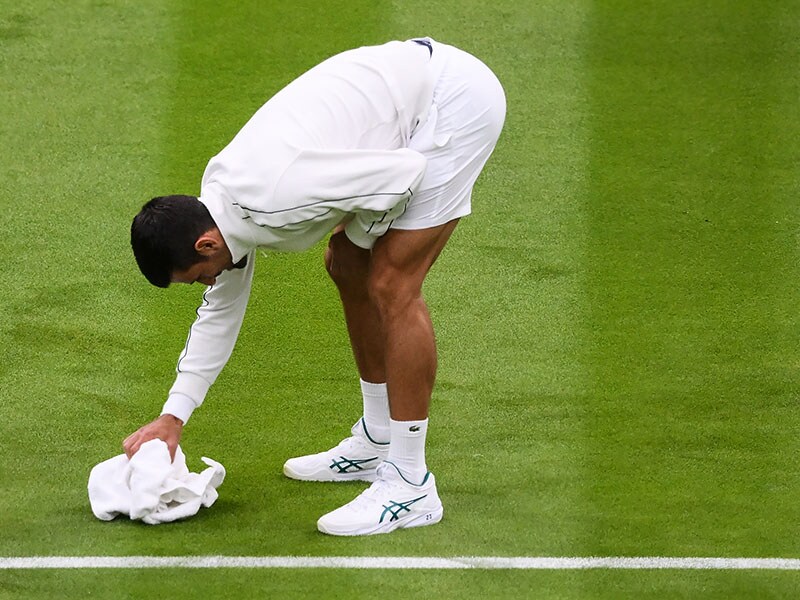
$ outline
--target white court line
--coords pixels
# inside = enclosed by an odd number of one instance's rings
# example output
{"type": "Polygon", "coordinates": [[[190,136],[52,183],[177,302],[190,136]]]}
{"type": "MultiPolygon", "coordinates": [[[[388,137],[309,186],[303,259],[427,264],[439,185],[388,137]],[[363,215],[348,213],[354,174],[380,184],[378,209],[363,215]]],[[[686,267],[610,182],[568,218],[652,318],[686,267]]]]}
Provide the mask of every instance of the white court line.
{"type": "Polygon", "coordinates": [[[718,570],[800,570],[800,559],[790,558],[654,557],[503,557],[481,556],[446,557],[332,557],[274,556],[74,556],[31,556],[27,557],[0,557],[0,569],[128,569],[157,568],[242,568],[260,569],[281,568],[295,569],[318,568],[363,569],[509,569],[532,570],[620,569],[718,570]]]}

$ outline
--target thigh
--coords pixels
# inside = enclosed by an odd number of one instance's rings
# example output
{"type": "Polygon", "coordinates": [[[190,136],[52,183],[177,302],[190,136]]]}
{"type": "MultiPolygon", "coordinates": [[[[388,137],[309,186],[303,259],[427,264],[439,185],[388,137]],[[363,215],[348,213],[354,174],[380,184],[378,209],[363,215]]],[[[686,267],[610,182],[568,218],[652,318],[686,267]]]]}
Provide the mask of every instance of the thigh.
{"type": "Polygon", "coordinates": [[[442,225],[430,228],[414,230],[390,230],[376,242],[372,252],[370,274],[370,279],[379,285],[382,284],[397,289],[398,293],[403,290],[415,295],[420,292],[425,277],[445,246],[457,224],[458,218],[442,225]]]}

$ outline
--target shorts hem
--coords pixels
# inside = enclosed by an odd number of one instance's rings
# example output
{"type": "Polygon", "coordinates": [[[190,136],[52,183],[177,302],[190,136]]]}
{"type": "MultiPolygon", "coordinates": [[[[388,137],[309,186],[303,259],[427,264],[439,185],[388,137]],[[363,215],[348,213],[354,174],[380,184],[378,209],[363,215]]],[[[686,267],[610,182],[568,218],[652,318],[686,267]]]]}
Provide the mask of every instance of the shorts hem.
{"type": "Polygon", "coordinates": [[[389,229],[404,230],[417,230],[428,229],[440,226],[450,222],[471,215],[471,210],[463,211],[456,211],[430,219],[412,220],[400,223],[394,222],[389,229]]]}

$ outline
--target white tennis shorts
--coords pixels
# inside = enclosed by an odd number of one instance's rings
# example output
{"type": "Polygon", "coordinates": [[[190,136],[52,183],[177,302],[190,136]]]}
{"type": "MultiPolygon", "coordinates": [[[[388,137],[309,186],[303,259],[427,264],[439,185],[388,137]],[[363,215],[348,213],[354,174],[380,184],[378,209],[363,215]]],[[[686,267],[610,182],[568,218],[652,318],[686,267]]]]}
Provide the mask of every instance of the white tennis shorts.
{"type": "Polygon", "coordinates": [[[423,37],[432,47],[430,67],[440,74],[434,90],[433,103],[428,120],[411,137],[409,147],[427,157],[427,168],[419,189],[413,195],[404,214],[397,218],[391,227],[395,229],[412,230],[434,227],[470,214],[472,189],[481,171],[495,147],[505,119],[506,103],[503,88],[494,73],[477,58],[457,48],[423,37]]]}

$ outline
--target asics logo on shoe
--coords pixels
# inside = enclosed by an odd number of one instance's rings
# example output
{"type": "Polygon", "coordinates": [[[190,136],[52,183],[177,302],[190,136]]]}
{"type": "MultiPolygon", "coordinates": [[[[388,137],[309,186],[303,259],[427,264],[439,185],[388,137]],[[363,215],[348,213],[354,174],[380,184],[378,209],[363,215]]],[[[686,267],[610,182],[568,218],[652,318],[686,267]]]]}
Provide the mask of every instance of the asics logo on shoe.
{"type": "Polygon", "coordinates": [[[410,506],[428,496],[427,494],[405,502],[400,503],[393,501],[389,501],[389,505],[383,505],[384,509],[380,516],[379,523],[382,523],[387,514],[391,514],[390,522],[398,519],[402,511],[411,512],[410,506]]]}
{"type": "Polygon", "coordinates": [[[362,465],[378,460],[378,457],[374,457],[365,459],[350,459],[340,455],[340,460],[333,459],[332,463],[329,467],[330,469],[335,470],[340,473],[345,473],[363,470],[364,469],[362,465]]]}
{"type": "Polygon", "coordinates": [[[410,428],[409,426],[409,431],[412,432],[417,432],[421,429],[420,428],[419,426],[411,426],[410,428]]]}

